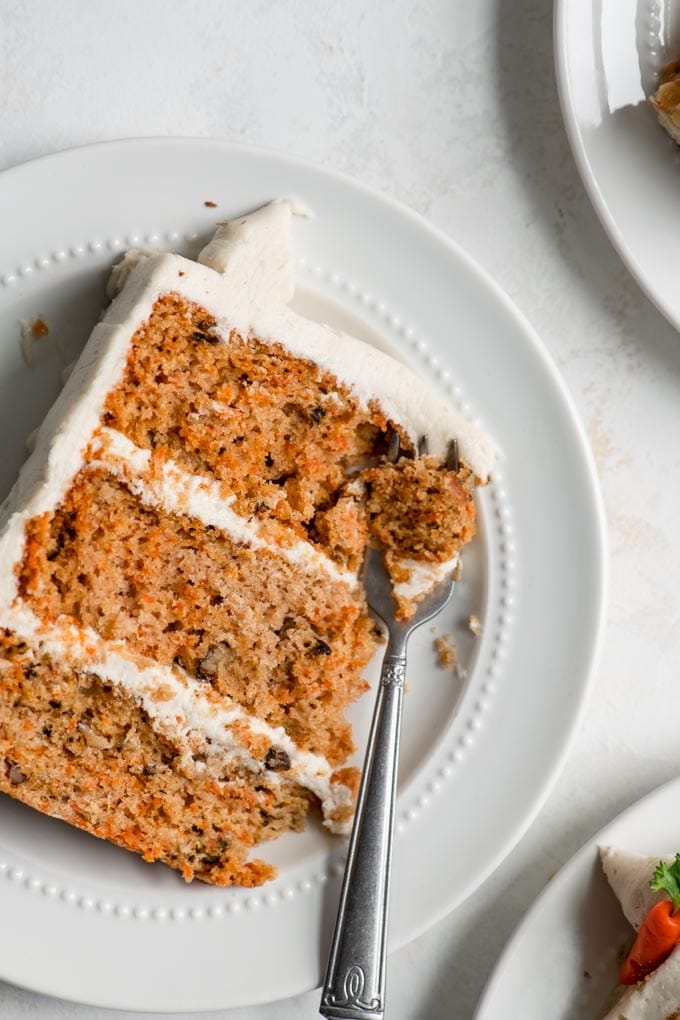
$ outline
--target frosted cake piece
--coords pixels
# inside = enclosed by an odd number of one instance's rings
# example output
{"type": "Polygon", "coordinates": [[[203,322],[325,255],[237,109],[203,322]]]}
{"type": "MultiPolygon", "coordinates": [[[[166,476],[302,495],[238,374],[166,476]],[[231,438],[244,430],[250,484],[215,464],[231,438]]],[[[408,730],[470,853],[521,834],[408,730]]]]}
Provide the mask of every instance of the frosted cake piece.
{"type": "Polygon", "coordinates": [[[130,251],[111,274],[110,303],[45,423],[0,516],[0,790],[39,810],[194,878],[221,885],[258,885],[276,872],[266,861],[250,857],[253,846],[303,826],[309,810],[318,811],[330,831],[348,831],[359,774],[345,763],[355,747],[344,711],[367,690],[363,672],[376,647],[378,632],[367,610],[359,574],[367,543],[384,545],[404,616],[455,561],[474,531],[474,486],[486,479],[496,453],[492,441],[457,415],[405,367],[365,343],[296,315],[288,306],[294,287],[290,242],[291,204],[279,200],[242,219],[222,224],[197,261],[162,252],[130,251]],[[385,451],[397,435],[402,456],[389,463],[385,451]],[[451,465],[450,439],[458,442],[459,461],[451,465]]]}

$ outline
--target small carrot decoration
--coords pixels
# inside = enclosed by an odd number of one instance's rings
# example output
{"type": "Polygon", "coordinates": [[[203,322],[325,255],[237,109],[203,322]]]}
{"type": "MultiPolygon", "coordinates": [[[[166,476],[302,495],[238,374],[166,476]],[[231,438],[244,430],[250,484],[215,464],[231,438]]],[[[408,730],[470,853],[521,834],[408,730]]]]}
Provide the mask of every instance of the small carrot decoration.
{"type": "Polygon", "coordinates": [[[619,983],[629,985],[636,984],[663,963],[680,941],[680,854],[676,854],[673,864],[669,866],[663,862],[659,863],[650,884],[652,890],[666,892],[671,899],[661,901],[651,908],[645,916],[640,927],[636,938],[620,970],[619,983]]]}

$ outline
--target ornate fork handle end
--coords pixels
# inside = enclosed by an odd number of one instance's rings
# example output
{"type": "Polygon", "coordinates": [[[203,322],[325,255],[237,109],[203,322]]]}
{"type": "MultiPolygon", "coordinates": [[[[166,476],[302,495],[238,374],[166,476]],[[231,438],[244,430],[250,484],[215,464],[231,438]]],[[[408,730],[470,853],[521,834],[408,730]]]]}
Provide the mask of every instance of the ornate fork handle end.
{"type": "Polygon", "coordinates": [[[328,1020],[384,1020],[384,1012],[382,1007],[374,1010],[365,1009],[360,1006],[336,1006],[330,1005],[323,999],[319,1012],[323,1016],[328,1020]]]}
{"type": "MultiPolygon", "coordinates": [[[[389,639],[382,668],[348,853],[337,918],[319,1012],[329,1020],[383,1020],[385,1004],[387,931],[391,856],[394,822],[401,717],[406,671],[406,652],[409,636],[418,627],[434,618],[448,602],[453,588],[453,577],[448,576],[420,601],[413,615],[407,621],[397,619],[392,580],[386,570],[383,553],[376,549],[368,549],[364,585],[369,606],[386,625],[389,639]]],[[[395,460],[399,455],[398,441],[390,443],[395,460]]]]}

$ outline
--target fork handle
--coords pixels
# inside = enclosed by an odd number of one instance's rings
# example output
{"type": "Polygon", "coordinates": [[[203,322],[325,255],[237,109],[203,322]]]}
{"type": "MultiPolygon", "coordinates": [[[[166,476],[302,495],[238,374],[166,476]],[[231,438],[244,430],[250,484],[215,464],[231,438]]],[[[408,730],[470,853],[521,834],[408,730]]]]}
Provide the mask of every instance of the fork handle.
{"type": "Polygon", "coordinates": [[[390,654],[389,647],[383,663],[345,870],[336,924],[319,1012],[325,1017],[346,1020],[382,1020],[384,1015],[386,943],[391,855],[395,808],[398,755],[406,664],[406,654],[390,654]]]}

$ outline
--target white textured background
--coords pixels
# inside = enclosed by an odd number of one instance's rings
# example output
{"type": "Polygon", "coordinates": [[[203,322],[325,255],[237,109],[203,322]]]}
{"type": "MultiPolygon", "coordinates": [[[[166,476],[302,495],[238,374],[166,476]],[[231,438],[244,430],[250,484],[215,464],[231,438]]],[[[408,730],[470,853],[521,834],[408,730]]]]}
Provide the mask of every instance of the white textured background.
{"type": "MultiPolygon", "coordinates": [[[[214,0],[88,0],[0,0],[0,168],[73,144],[121,136],[171,134],[214,136],[273,147],[346,171],[409,204],[457,239],[502,285],[534,325],[565,375],[590,435],[601,476],[610,528],[612,581],[608,631],[594,696],[565,771],[544,810],[518,848],[467,905],[391,959],[389,1020],[471,1019],[482,986],[513,927],[552,872],[589,836],[631,801],[678,772],[680,742],[668,706],[676,691],[680,669],[680,548],[678,539],[680,340],[634,284],[600,229],[580,183],[561,124],[552,65],[552,16],[550,0],[376,0],[370,7],[361,0],[293,0],[233,2],[214,0]]],[[[101,1020],[114,1014],[58,1002],[0,984],[0,1017],[42,1020],[101,1020]]],[[[229,1020],[297,1020],[317,1015],[316,993],[269,1007],[214,1014],[229,1020]]]]}

